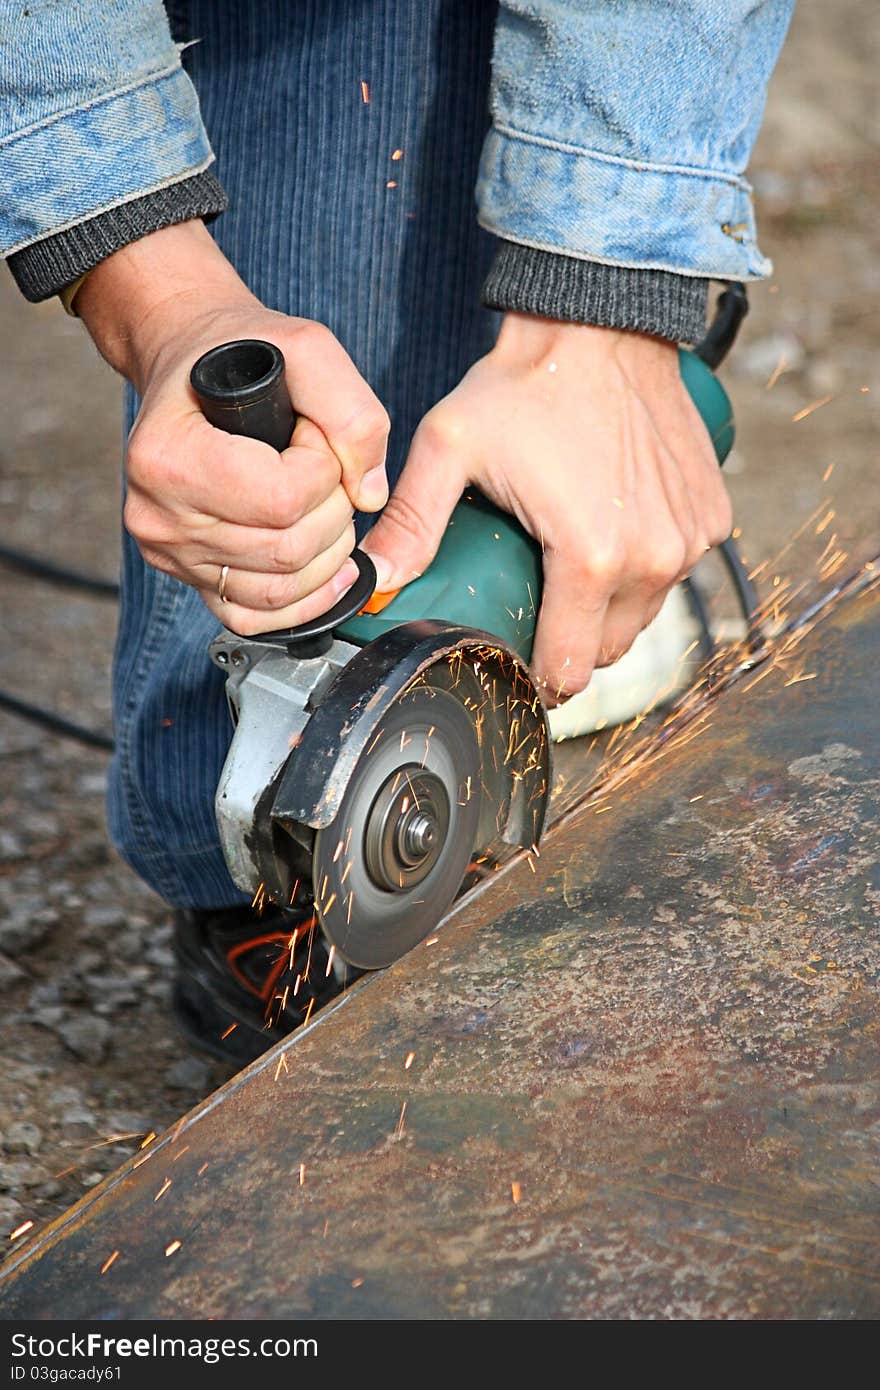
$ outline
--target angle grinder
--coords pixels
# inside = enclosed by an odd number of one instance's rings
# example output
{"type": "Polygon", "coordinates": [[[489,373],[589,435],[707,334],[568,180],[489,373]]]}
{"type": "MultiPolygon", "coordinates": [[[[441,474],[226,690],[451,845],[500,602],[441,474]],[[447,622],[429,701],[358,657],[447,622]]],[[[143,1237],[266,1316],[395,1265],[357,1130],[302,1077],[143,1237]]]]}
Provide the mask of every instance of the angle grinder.
{"type": "MultiPolygon", "coordinates": [[[[423,575],[392,596],[374,594],[376,571],[364,551],[353,551],[359,578],[329,612],[296,628],[245,638],[223,629],[210,645],[210,658],[226,674],[226,693],[234,731],[216,794],[215,811],[225,858],[235,884],[257,897],[296,907],[311,903],[326,937],[343,961],[365,970],[387,966],[431,933],[463,889],[485,876],[515,849],[537,845],[543,831],[551,783],[551,733],[545,709],[528,669],[542,589],[541,547],[510,517],[472,490],[456,506],[435,559],[423,575]]],[[[216,427],[262,440],[281,452],[290,441],[295,421],[280,350],[266,341],[244,340],[219,345],[198,359],[190,378],[207,419],[216,427]]],[[[681,373],[723,463],[734,439],[730,401],[709,366],[695,352],[680,350],[681,373]]]]}

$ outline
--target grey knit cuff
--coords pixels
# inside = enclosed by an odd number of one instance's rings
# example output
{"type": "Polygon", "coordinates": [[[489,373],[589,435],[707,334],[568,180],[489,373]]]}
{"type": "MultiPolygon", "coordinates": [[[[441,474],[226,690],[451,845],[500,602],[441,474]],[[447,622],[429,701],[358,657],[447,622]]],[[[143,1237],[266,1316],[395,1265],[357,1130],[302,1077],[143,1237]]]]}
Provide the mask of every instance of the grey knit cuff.
{"type": "Polygon", "coordinates": [[[208,220],[226,209],[228,200],[223,188],[211,172],[203,172],[96,215],[66,230],[47,237],[8,257],[8,263],[19,288],[28,300],[35,302],[47,299],[126,245],[162,228],[200,217],[208,220]]]}
{"type": "Polygon", "coordinates": [[[632,330],[683,343],[697,343],[705,334],[709,280],[662,270],[620,267],[536,249],[502,240],[483,288],[483,303],[490,308],[528,313],[551,319],[632,330]]]}

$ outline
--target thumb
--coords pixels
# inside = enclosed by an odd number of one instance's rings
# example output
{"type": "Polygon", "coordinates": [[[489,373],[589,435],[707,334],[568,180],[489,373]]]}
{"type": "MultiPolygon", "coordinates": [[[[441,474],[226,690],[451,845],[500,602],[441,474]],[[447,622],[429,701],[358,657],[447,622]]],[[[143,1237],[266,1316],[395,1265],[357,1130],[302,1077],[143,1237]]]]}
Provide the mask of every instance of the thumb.
{"type": "Polygon", "coordinates": [[[421,575],[434,558],[453,510],[460,498],[467,480],[460,463],[446,446],[437,441],[434,430],[423,423],[416,432],[404,469],[379,519],[364,539],[361,546],[371,557],[377,569],[377,591],[381,593],[398,589],[421,575]]]}

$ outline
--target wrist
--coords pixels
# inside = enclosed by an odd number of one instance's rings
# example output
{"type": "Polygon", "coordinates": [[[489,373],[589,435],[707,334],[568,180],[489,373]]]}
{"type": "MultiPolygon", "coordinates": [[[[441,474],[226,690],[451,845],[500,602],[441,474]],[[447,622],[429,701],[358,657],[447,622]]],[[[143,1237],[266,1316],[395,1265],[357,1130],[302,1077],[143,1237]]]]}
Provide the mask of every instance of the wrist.
{"type": "Polygon", "coordinates": [[[504,314],[495,349],[498,354],[509,361],[536,365],[558,356],[561,361],[569,357],[584,358],[596,352],[610,352],[622,340],[653,342],[660,341],[647,335],[604,326],[563,321],[523,312],[509,311],[504,314]]]}
{"type": "Polygon", "coordinates": [[[102,356],[117,371],[129,379],[139,391],[161,353],[176,342],[184,328],[214,311],[240,305],[253,308],[258,302],[213,241],[200,218],[153,232],[121,248],[91,270],[76,294],[76,308],[102,356]]]}
{"type": "Polygon", "coordinates": [[[552,374],[546,378],[560,388],[599,379],[612,364],[633,381],[669,381],[671,375],[680,380],[677,345],[661,337],[641,332],[597,325],[564,322],[517,312],[507,312],[504,317],[492,356],[500,369],[515,376],[552,374]]]}

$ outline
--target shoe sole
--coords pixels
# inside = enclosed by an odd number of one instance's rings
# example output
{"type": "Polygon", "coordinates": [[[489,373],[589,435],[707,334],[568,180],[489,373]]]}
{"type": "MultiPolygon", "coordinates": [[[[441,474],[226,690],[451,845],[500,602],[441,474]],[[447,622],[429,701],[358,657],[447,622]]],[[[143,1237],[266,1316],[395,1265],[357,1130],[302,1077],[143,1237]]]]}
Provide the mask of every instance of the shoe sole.
{"type": "Polygon", "coordinates": [[[256,1030],[217,1005],[209,992],[190,978],[178,976],[173,985],[171,1004],[173,1015],[178,1029],[190,1044],[218,1059],[241,1066],[246,1065],[265,1053],[278,1039],[263,1031],[256,1030]]]}

